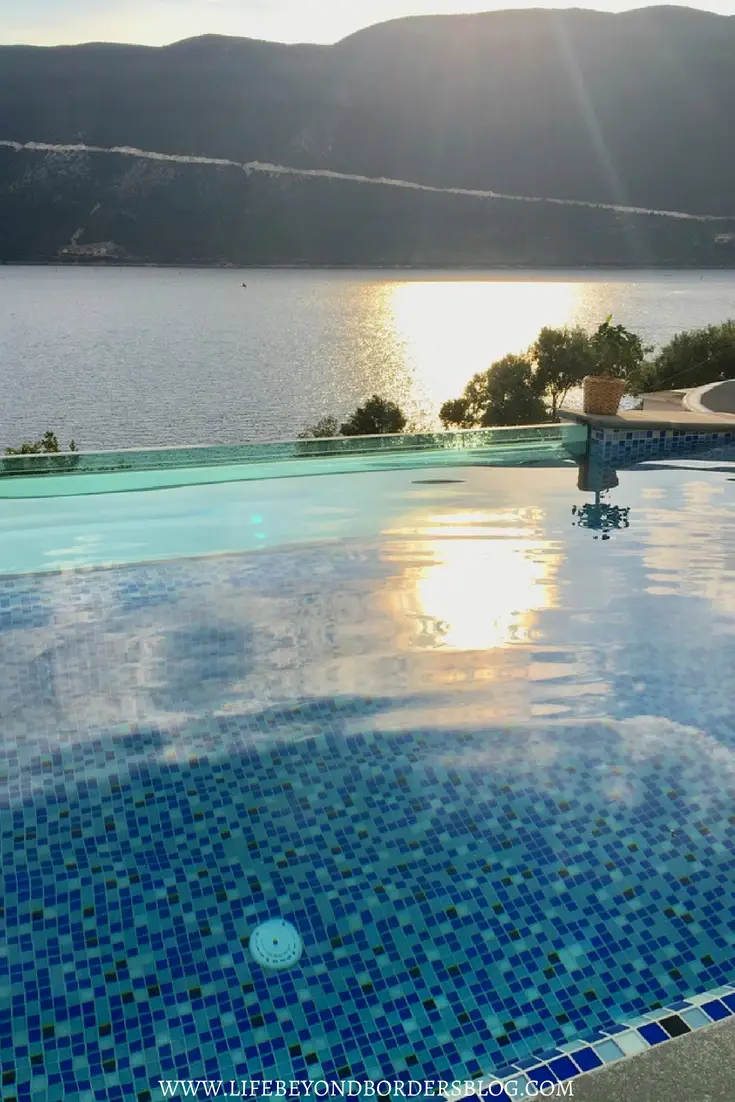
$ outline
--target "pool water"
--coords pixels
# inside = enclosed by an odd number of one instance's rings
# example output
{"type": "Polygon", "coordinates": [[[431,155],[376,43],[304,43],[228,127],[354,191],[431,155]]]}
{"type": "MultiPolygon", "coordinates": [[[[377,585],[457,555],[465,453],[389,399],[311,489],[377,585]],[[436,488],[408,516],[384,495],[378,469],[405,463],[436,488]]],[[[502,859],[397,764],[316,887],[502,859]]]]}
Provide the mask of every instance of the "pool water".
{"type": "Polygon", "coordinates": [[[735,651],[735,466],[691,463],[620,472],[606,500],[630,511],[606,541],[579,523],[578,507],[593,499],[576,488],[577,469],[463,467],[369,472],[25,502],[0,553],[0,691],[4,934],[0,996],[6,1092],[50,1099],[159,1097],[159,1079],[466,1078],[505,1072],[658,1006],[731,980],[735,973],[735,724],[730,701],[735,651]],[[301,961],[289,971],[265,973],[248,954],[248,935],[259,922],[279,916],[294,924],[305,942],[301,961]]]}

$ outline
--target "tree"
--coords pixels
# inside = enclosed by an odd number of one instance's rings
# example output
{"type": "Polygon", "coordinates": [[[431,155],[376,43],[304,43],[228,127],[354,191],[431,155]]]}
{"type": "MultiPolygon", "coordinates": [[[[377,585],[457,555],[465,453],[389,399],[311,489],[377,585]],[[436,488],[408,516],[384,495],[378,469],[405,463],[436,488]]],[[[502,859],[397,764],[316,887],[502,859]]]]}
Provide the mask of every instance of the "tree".
{"type": "Polygon", "coordinates": [[[650,365],[644,365],[641,380],[649,391],[677,388],[692,388],[723,380],[735,378],[735,320],[729,320],[721,324],[679,333],[659,352],[650,365]]]}
{"type": "Polygon", "coordinates": [[[532,362],[526,357],[510,354],[493,364],[486,372],[477,374],[468,383],[461,397],[444,403],[440,411],[440,418],[445,427],[502,426],[539,423],[547,420],[548,416],[537,379],[534,374],[532,362]]]}
{"type": "Polygon", "coordinates": [[[467,393],[476,381],[482,379],[482,375],[475,375],[465,389],[465,396],[460,398],[447,400],[440,409],[440,419],[445,427],[473,428],[478,424],[477,416],[475,412],[476,404],[467,393]]]}
{"type": "Polygon", "coordinates": [[[539,390],[550,400],[551,406],[550,412],[552,420],[556,420],[558,410],[570,389],[580,384],[585,376],[593,373],[595,362],[595,354],[590,336],[581,328],[558,328],[546,327],[541,330],[537,339],[530,349],[529,354],[536,366],[535,377],[539,390]]]}
{"type": "Polygon", "coordinates": [[[357,409],[349,420],[341,425],[340,433],[345,436],[399,433],[405,428],[407,420],[401,409],[394,403],[374,394],[365,404],[357,409]]]}
{"type": "Polygon", "coordinates": [[[340,433],[339,422],[336,416],[328,415],[323,417],[313,425],[308,427],[301,432],[298,437],[300,439],[336,437],[340,433]]]}
{"type": "MultiPolygon", "coordinates": [[[[5,454],[11,456],[15,455],[36,454],[47,454],[60,453],[60,449],[57,436],[52,431],[48,430],[41,439],[31,442],[26,441],[21,444],[19,448],[6,447],[5,454]]],[[[76,452],[77,448],[74,439],[69,442],[69,452],[76,452]]]]}

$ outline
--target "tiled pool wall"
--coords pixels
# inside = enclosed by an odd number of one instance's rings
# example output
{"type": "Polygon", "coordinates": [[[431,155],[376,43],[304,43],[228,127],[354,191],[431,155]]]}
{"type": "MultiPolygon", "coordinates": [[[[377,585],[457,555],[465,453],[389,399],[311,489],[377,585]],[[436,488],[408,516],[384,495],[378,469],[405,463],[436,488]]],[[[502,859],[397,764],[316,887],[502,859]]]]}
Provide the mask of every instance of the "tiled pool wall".
{"type": "Polygon", "coordinates": [[[325,458],[345,458],[363,456],[408,455],[441,450],[457,453],[459,459],[468,451],[516,445],[547,445],[551,453],[563,448],[571,457],[582,456],[587,446],[587,426],[578,424],[561,423],[539,425],[465,430],[407,435],[385,435],[303,439],[261,444],[124,449],[107,452],[80,452],[2,457],[0,461],[0,477],[33,476],[48,474],[97,474],[121,471],[144,471],[192,467],[208,467],[325,458]]]}
{"type": "Polygon", "coordinates": [[[694,431],[651,428],[634,430],[612,429],[601,429],[590,427],[589,445],[591,458],[601,465],[615,469],[622,469],[633,466],[639,462],[657,458],[674,458],[692,454],[735,442],[735,428],[730,431],[694,431]]]}

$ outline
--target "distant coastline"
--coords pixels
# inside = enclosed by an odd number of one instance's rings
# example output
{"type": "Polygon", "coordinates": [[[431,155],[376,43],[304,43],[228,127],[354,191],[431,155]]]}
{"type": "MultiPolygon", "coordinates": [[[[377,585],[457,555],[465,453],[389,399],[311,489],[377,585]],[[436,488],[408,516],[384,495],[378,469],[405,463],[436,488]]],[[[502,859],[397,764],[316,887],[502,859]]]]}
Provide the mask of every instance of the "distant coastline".
{"type": "Polygon", "coordinates": [[[452,271],[506,271],[510,272],[555,271],[731,271],[735,270],[735,261],[721,264],[692,264],[650,263],[644,265],[604,262],[597,263],[521,264],[509,264],[489,261],[481,264],[441,263],[402,265],[365,263],[343,264],[247,264],[217,263],[202,261],[190,261],[177,263],[134,260],[112,260],[0,260],[0,267],[104,268],[132,268],[172,270],[271,271],[452,271]]]}
{"type": "Polygon", "coordinates": [[[460,393],[470,378],[509,352],[526,350],[544,325],[578,324],[589,331],[610,313],[658,349],[680,331],[720,323],[733,315],[735,271],[586,269],[257,269],[223,270],[120,267],[106,271],[84,264],[71,271],[37,265],[0,270],[3,303],[0,332],[6,369],[0,415],[0,440],[12,444],[41,437],[48,428],[85,451],[160,444],[220,443],[291,438],[326,415],[346,416],[372,393],[382,389],[419,425],[438,424],[438,406],[448,395],[460,393]]]}

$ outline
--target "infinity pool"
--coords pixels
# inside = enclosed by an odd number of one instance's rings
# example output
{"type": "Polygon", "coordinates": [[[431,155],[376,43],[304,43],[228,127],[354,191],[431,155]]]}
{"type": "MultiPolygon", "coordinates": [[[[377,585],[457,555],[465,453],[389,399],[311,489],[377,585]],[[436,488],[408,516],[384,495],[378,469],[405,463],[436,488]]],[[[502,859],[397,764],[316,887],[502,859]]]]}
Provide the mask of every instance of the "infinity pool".
{"type": "Polygon", "coordinates": [[[0,502],[0,693],[4,934],[0,997],[5,1092],[16,1098],[158,1098],[160,1079],[455,1079],[507,1074],[599,1038],[618,1024],[735,978],[735,721],[731,706],[735,645],[735,463],[691,464],[624,470],[605,500],[620,508],[609,530],[588,524],[593,495],[577,489],[577,468],[437,467],[341,474],[0,502]],[[248,936],[258,921],[286,917],[304,937],[304,956],[291,971],[266,973],[249,957],[248,936]]]}

